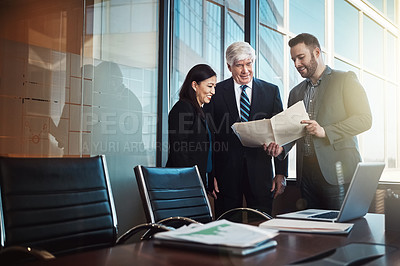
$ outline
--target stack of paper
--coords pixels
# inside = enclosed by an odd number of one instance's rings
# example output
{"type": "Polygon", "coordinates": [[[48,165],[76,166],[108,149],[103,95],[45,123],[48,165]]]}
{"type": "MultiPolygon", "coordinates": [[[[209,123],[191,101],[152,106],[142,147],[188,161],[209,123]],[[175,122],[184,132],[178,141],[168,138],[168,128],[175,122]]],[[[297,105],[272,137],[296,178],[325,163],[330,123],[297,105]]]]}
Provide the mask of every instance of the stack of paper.
{"type": "Polygon", "coordinates": [[[201,225],[194,225],[184,226],[174,231],[162,232],[155,234],[155,244],[167,245],[167,246],[183,248],[190,248],[200,250],[229,253],[236,255],[245,255],[271,247],[276,246],[276,241],[270,240],[277,235],[277,230],[266,230],[250,225],[230,222],[226,220],[220,220],[201,225]]]}
{"type": "Polygon", "coordinates": [[[305,134],[305,124],[299,123],[303,120],[308,120],[309,116],[306,112],[303,101],[300,101],[270,119],[265,119],[246,122],[237,122],[232,125],[233,130],[240,140],[243,146],[250,147],[261,147],[265,142],[268,146],[269,142],[274,142],[281,146],[304,136],[305,134]]]}
{"type": "Polygon", "coordinates": [[[341,223],[325,222],[305,220],[285,219],[272,219],[267,221],[260,224],[259,227],[263,228],[279,230],[279,231],[298,232],[314,233],[335,234],[348,234],[354,225],[350,223],[341,223]]]}

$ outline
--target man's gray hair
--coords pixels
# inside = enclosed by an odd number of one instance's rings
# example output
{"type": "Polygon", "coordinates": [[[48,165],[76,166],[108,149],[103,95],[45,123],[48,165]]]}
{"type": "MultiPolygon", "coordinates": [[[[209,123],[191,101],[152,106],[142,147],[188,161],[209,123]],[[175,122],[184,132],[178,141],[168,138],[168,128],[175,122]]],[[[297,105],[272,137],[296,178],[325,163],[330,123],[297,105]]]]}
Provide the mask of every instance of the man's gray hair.
{"type": "Polygon", "coordinates": [[[226,60],[228,65],[232,66],[237,62],[242,60],[251,59],[254,63],[255,57],[255,51],[250,44],[246,42],[241,41],[239,42],[235,42],[230,45],[226,50],[226,60]]]}

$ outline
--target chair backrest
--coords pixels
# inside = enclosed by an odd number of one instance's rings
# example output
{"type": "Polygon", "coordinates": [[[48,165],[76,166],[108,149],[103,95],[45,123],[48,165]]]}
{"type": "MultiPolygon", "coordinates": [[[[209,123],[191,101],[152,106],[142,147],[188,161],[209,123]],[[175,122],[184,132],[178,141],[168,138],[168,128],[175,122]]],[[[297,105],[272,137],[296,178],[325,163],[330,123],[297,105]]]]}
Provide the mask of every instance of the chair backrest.
{"type": "Polygon", "coordinates": [[[113,199],[109,182],[107,167],[104,155],[90,158],[12,158],[0,157],[0,180],[1,196],[0,201],[1,235],[1,247],[7,247],[17,245],[39,249],[44,249],[56,255],[115,245],[117,234],[117,223],[113,199]]]}
{"type": "Polygon", "coordinates": [[[166,218],[180,216],[190,218],[202,223],[210,222],[213,219],[209,201],[198,170],[196,166],[184,168],[169,168],[145,167],[139,165],[134,168],[135,173],[144,208],[145,214],[148,222],[157,222],[166,218]]]}

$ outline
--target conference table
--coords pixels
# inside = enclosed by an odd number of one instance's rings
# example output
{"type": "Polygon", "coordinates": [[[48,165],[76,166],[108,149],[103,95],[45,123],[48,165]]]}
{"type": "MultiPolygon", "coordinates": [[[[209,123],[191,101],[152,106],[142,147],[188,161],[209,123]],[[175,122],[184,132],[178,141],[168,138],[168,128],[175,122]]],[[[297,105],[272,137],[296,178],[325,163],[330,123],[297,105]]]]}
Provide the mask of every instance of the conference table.
{"type": "Polygon", "coordinates": [[[231,265],[237,266],[244,265],[248,266],[263,265],[286,265],[311,256],[352,243],[371,243],[384,244],[393,248],[390,252],[379,258],[369,262],[365,265],[400,265],[400,232],[385,230],[385,219],[383,214],[373,214],[369,213],[364,217],[349,222],[354,223],[354,227],[348,235],[315,234],[307,233],[297,233],[281,232],[275,238],[278,244],[275,248],[268,249],[248,256],[229,256],[222,254],[207,253],[196,251],[183,250],[161,246],[154,245],[152,240],[143,241],[136,243],[124,245],[59,257],[53,260],[30,263],[26,265],[52,265],[63,266],[96,265],[107,266],[140,265],[190,266],[203,265],[209,266],[220,265],[224,266],[231,265]]]}

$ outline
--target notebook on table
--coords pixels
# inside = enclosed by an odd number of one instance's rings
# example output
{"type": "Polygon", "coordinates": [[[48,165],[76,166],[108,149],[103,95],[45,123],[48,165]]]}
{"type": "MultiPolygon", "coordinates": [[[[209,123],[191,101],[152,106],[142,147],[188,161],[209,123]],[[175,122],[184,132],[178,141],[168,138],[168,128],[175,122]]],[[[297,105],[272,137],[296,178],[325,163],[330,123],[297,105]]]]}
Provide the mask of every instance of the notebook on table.
{"type": "Polygon", "coordinates": [[[367,213],[377,188],[379,180],[385,166],[385,164],[381,162],[360,162],[357,166],[347,192],[345,198],[339,211],[335,210],[309,209],[277,215],[280,218],[288,218],[337,222],[343,222],[362,217],[367,213]]]}

